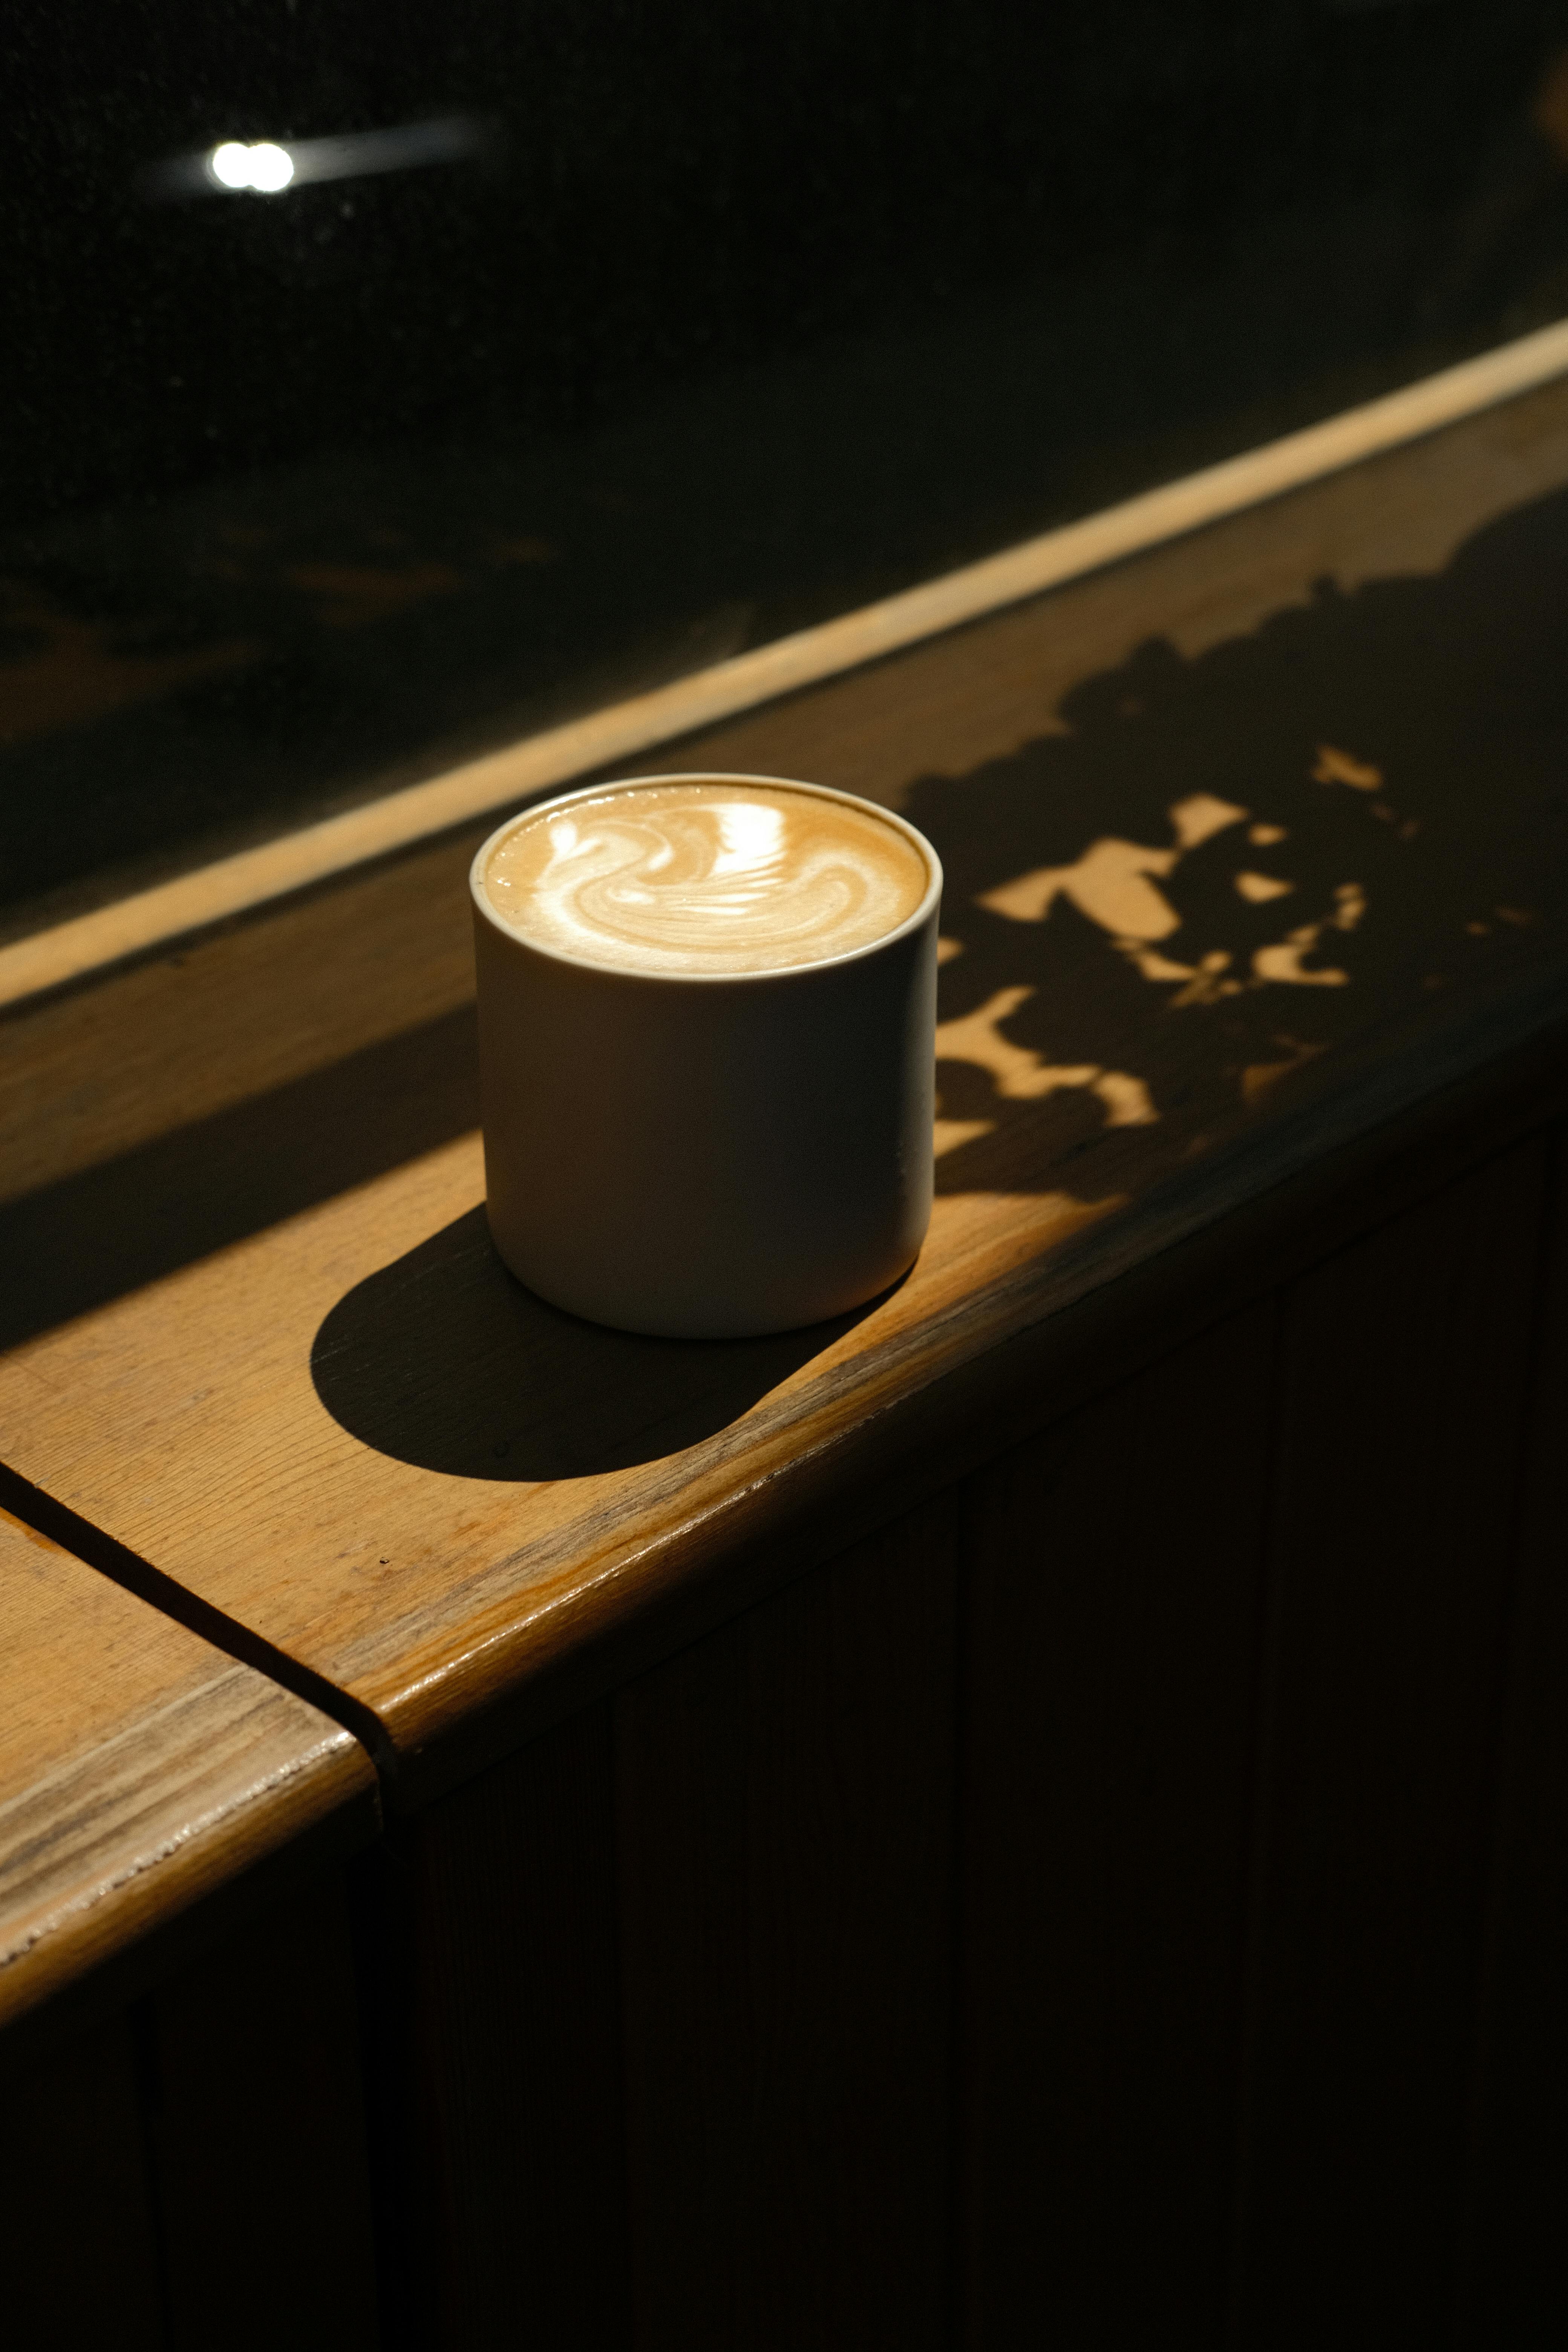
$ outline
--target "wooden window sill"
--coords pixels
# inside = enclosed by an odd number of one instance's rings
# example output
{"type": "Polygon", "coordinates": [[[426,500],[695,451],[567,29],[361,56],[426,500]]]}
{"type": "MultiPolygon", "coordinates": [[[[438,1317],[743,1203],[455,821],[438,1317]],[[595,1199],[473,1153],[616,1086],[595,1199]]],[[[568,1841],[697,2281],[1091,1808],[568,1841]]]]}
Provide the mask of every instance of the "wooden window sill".
{"type": "Polygon", "coordinates": [[[894,1293],[843,1326],[763,1342],[692,1347],[622,1339],[551,1313],[510,1284],[487,1247],[473,1101],[465,873],[473,829],[16,1018],[10,1091],[13,1263],[0,1414],[20,1508],[70,1512],[83,1549],[133,1580],[138,1563],[337,1701],[407,1801],[427,1798],[610,1679],[657,1655],[1265,1286],[1553,1114],[1568,1037],[1568,898],[1551,613],[1562,611],[1563,534],[1549,504],[1568,482],[1568,388],[1559,383],[1131,562],[687,740],[647,765],[804,773],[897,804],[935,834],[950,880],[938,1216],[918,1267],[894,1293]],[[1178,889],[1202,961],[1161,929],[1161,891],[1178,889]]]}
{"type": "Polygon", "coordinates": [[[376,1827],[375,1776],[362,1748],[339,1725],[69,1556],[34,1529],[0,1512],[0,1585],[5,1635],[0,1668],[0,2021],[8,2056],[17,2047],[16,2027],[47,2004],[59,2011],[92,1975],[97,2005],[126,1995],[127,1979],[105,1966],[136,1945],[147,1968],[168,1966],[168,1930],[205,1906],[209,1910],[282,1856],[315,1864],[369,1842],[376,1827]]]}

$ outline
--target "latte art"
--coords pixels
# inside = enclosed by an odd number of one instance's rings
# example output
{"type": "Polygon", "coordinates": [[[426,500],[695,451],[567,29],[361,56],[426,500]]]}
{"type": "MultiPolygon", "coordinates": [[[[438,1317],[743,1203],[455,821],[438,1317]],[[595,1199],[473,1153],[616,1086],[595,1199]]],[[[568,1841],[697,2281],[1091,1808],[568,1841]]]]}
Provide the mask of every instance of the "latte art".
{"type": "Polygon", "coordinates": [[[492,853],[483,880],[493,911],[533,943],[561,954],[616,968],[692,974],[744,973],[816,961],[863,948],[898,929],[919,908],[931,882],[926,860],[905,834],[858,807],[786,787],[719,779],[625,787],[524,818],[492,853]]]}

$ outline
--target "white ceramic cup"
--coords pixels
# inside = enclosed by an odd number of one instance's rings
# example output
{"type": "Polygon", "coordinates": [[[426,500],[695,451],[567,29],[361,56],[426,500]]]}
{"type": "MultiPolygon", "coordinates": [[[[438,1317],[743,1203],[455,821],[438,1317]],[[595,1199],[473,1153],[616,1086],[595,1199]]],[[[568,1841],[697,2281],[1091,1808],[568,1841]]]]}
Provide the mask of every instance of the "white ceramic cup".
{"type": "Polygon", "coordinates": [[[710,773],[626,779],[538,803],[507,820],[480,847],[472,868],[488,1216],[494,1243],[510,1270],[545,1300],[591,1320],[641,1333],[685,1338],[752,1335],[802,1327],[859,1306],[898,1279],[916,1259],[931,1213],[936,948],[942,873],[933,849],[911,825],[871,803],[814,784],[710,773]],[[846,803],[900,831],[925,860],[930,884],[912,914],[884,937],[847,952],[780,969],[717,975],[612,968],[536,945],[494,910],[484,885],[492,856],[511,831],[541,814],[637,786],[697,782],[769,786],[846,803]]]}

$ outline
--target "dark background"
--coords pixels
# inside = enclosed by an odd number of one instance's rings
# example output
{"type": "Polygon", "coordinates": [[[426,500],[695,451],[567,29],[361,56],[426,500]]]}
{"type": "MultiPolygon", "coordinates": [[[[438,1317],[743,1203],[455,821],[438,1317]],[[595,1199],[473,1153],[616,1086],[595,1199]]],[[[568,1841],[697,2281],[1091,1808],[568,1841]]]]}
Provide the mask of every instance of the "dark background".
{"type": "Polygon", "coordinates": [[[9,10],[0,433],[0,916],[14,930],[649,681],[738,651],[1334,410],[1568,311],[1568,8],[1534,0],[1237,0],[1198,7],[821,0],[596,0],[332,6],[248,0],[69,12],[16,0],[9,10]],[[464,160],[259,194],[157,194],[149,170],[222,140],[325,136],[466,115],[480,134],[464,160]]]}

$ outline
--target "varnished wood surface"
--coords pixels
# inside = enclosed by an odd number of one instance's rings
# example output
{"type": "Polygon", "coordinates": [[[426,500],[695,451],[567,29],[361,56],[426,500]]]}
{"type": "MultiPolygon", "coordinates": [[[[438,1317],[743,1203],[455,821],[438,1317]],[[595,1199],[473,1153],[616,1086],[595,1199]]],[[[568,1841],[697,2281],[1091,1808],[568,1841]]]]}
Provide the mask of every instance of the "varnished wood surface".
{"type": "Polygon", "coordinates": [[[139,1601],[9,1516],[0,1513],[0,2024],[20,2017],[126,1946],[308,1833],[337,1822],[345,1848],[372,1835],[374,1824],[374,1774],[361,1747],[337,1725],[139,1601]]]}
{"type": "MultiPolygon", "coordinates": [[[[456,1769],[421,1758],[602,1631],[682,1588],[800,1507],[854,1488],[915,1399],[1059,1312],[1528,1040],[1557,1034],[1568,1006],[1568,891],[1562,806],[1568,395],[1557,389],[683,747],[669,761],[816,774],[900,805],[932,834],[948,869],[938,1213],[920,1265],[898,1291],[840,1328],[735,1347],[633,1341],[552,1315],[507,1280],[483,1237],[478,1138],[462,1132],[467,1016],[395,1034],[463,985],[434,852],[428,932],[369,921],[374,897],[292,910],[299,986],[241,1019],[222,973],[281,969],[264,926],[196,950],[187,974],[149,965],[125,982],[152,1034],[178,1037],[181,992],[205,1003],[187,1107],[210,1119],[148,1140],[163,1094],[94,1080],[94,1021],[116,1022],[111,996],[66,998],[16,1032],[36,1108],[61,1087],[60,1165],[142,1139],[7,1212],[19,1265],[0,1386],[5,1461],[133,1552],[374,1712],[404,1773],[456,1769]],[[339,1031],[309,946],[312,920],[352,986],[339,1031]],[[329,1033],[366,1050],[324,1070],[329,1033]],[[255,1066],[275,1091],[239,1104],[255,1066]]],[[[414,864],[359,887],[417,897],[414,864]]]]}
{"type": "Polygon", "coordinates": [[[880,657],[1485,410],[1568,373],[1568,329],[1559,322],[1315,425],[875,604],[754,649],[440,775],[413,784],[0,949],[0,1003],[18,1001],[471,820],[612,763],[637,763],[650,748],[880,657]]]}
{"type": "Polygon", "coordinates": [[[378,2027],[389,2073],[401,2073],[409,2172],[402,2228],[410,2344],[457,2347],[521,2339],[617,2352],[847,2343],[895,2352],[951,2341],[954,2282],[952,2083],[959,1713],[959,1496],[954,1493],[881,1531],[399,1823],[386,1876],[385,1946],[402,1941],[410,1967],[378,2027]]]}
{"type": "MultiPolygon", "coordinates": [[[[917,776],[962,778],[1043,738],[1079,730],[1060,711],[1069,690],[1160,640],[1190,665],[1310,604],[1313,581],[1331,579],[1350,596],[1385,582],[1374,603],[1399,598],[1392,583],[1439,574],[1474,531],[1568,483],[1568,387],[1555,385],[1072,586],[693,737],[643,762],[651,772],[691,763],[802,776],[896,805],[917,776]]],[[[463,1012],[474,992],[467,870],[489,819],[441,842],[79,990],[10,1008],[0,1025],[0,1201],[15,1201],[184,1130],[199,1148],[203,1123],[463,1012]]],[[[405,1135],[360,1137],[356,1172],[369,1176],[408,1154],[405,1135]]],[[[472,1088],[467,1116],[446,1108],[446,1136],[472,1122],[472,1088]]],[[[465,1053],[460,1020],[443,1040],[447,1055],[465,1053]]],[[[1377,691],[1363,662],[1356,698],[1377,691]]],[[[1411,689],[1407,657],[1390,692],[1411,689]]],[[[1257,740],[1254,710],[1236,749],[1257,740]]],[[[1222,790],[1201,772],[1186,788],[1222,790]]],[[[1407,604],[1419,633],[1423,598],[1407,604]]]]}
{"type": "Polygon", "coordinates": [[[542,2339],[646,2352],[759,2344],[1124,2347],[1550,2344],[1563,2334],[1556,2126],[1568,2091],[1568,2038],[1559,2020],[1561,1617],[1562,1209],[1539,1135],[1405,1204],[1251,1305],[1169,1345],[1159,1360],[759,1601],[396,1825],[385,1946],[408,1955],[388,2042],[418,2126],[405,2206],[419,2345],[489,2343],[527,2293],[542,2339]]]}

